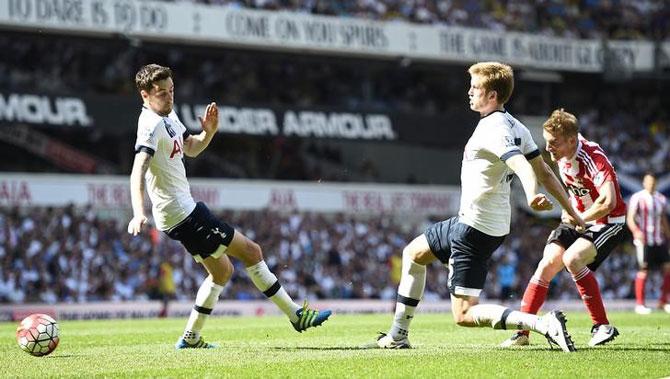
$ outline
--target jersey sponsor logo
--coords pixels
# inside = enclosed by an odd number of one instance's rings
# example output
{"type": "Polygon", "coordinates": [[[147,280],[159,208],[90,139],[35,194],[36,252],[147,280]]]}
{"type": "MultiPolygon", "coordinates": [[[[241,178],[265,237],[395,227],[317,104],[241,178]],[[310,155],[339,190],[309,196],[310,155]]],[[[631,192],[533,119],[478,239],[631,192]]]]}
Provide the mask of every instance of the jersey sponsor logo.
{"type": "Polygon", "coordinates": [[[512,147],[516,146],[515,141],[515,139],[511,136],[504,136],[504,146],[507,147],[512,147]]]}
{"type": "Polygon", "coordinates": [[[574,196],[581,197],[587,196],[589,194],[589,190],[586,188],[580,187],[573,184],[568,184],[567,187],[568,191],[574,195],[574,196]]]}
{"type": "Polygon", "coordinates": [[[173,147],[172,151],[170,155],[170,159],[171,159],[177,154],[181,154],[183,151],[183,149],[178,139],[174,139],[176,140],[173,140],[173,147]]]}

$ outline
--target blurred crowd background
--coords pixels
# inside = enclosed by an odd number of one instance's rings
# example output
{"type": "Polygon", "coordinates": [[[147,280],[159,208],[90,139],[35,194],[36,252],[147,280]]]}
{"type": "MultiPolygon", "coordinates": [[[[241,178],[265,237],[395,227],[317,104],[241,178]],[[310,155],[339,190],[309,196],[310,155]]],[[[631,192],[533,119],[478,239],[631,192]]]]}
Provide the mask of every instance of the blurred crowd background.
{"type": "MultiPolygon", "coordinates": [[[[91,208],[54,208],[12,209],[0,215],[0,302],[83,302],[87,301],[160,299],[166,293],[175,299],[190,300],[207,274],[181,246],[153,228],[134,238],[125,232],[126,226],[113,219],[100,219],[91,208]]],[[[400,275],[401,253],[404,246],[437,219],[409,223],[386,216],[355,217],[339,214],[285,213],[263,212],[226,212],[217,214],[262,246],[268,265],[295,298],[318,299],[331,298],[354,299],[394,299],[400,275]]],[[[493,256],[484,297],[517,302],[541,257],[545,239],[558,221],[539,219],[518,211],[514,216],[512,232],[493,256]]],[[[605,299],[632,298],[636,263],[632,243],[626,242],[617,248],[596,273],[605,299]]],[[[237,271],[223,292],[226,299],[263,299],[262,295],[246,276],[243,266],[233,259],[237,271]]],[[[448,299],[447,279],[448,271],[438,261],[429,267],[425,299],[448,299]]],[[[564,271],[553,280],[549,298],[578,299],[572,278],[564,271]]],[[[649,298],[657,297],[658,278],[651,274],[649,298]]]]}
{"type": "MultiPolygon", "coordinates": [[[[216,101],[220,104],[244,106],[287,107],[377,112],[423,117],[429,115],[443,119],[446,128],[455,114],[475,121],[474,114],[467,109],[468,78],[465,66],[364,60],[351,58],[327,59],[321,56],[302,56],[151,43],[141,43],[137,46],[125,39],[96,39],[35,35],[27,33],[1,33],[0,47],[5,53],[0,61],[0,88],[7,92],[44,93],[79,96],[122,96],[139,100],[133,79],[137,68],[147,62],[159,62],[172,68],[175,74],[175,101],[216,101]]],[[[507,109],[514,114],[547,116],[558,106],[579,116],[584,136],[600,143],[621,172],[640,177],[646,170],[660,174],[670,171],[670,98],[666,97],[667,82],[652,76],[619,81],[599,75],[563,72],[560,82],[545,82],[528,79],[523,70],[517,70],[516,88],[507,109]]],[[[347,165],[341,145],[326,140],[290,139],[281,136],[250,138],[246,136],[231,135],[215,140],[207,156],[189,163],[190,176],[291,180],[371,181],[376,182],[398,181],[379,175],[379,165],[370,160],[347,165]]],[[[99,172],[107,174],[126,174],[131,168],[134,130],[124,125],[113,131],[74,129],[55,130],[47,128],[43,132],[104,161],[99,172]]],[[[8,146],[0,156],[0,171],[40,171],[63,172],[62,168],[37,160],[11,160],[21,151],[8,146]]],[[[455,184],[453,177],[441,176],[417,179],[409,173],[401,178],[404,182],[426,184],[455,184]]],[[[434,148],[461,149],[465,141],[444,139],[434,148]]]]}
{"type": "Polygon", "coordinates": [[[344,1],[324,0],[175,0],[242,8],[304,12],[314,14],[361,18],[384,21],[406,21],[424,24],[439,24],[487,29],[501,32],[514,31],[569,38],[612,38],[616,39],[657,38],[661,39],[667,37],[670,24],[670,5],[664,0],[510,0],[497,1],[489,0],[351,0],[344,1]]]}
{"type": "MultiPolygon", "coordinates": [[[[124,35],[102,38],[23,31],[0,32],[0,91],[77,96],[123,96],[140,101],[133,83],[136,69],[151,61],[172,67],[175,75],[175,98],[243,106],[297,107],[442,117],[445,128],[468,128],[472,125],[452,125],[453,115],[462,115],[474,125],[477,117],[467,109],[468,78],[466,65],[413,61],[409,59],[366,60],[353,57],[333,57],[141,41],[124,35]]],[[[95,208],[57,207],[0,208],[0,299],[2,303],[155,299],[167,296],[191,301],[205,273],[180,246],[153,229],[133,238],[125,232],[127,220],[102,217],[95,208]]],[[[224,212],[219,216],[262,245],[268,264],[295,298],[322,298],[393,299],[398,285],[401,249],[436,218],[415,222],[382,215],[352,216],[339,214],[280,213],[268,212],[224,212]]],[[[499,32],[516,31],[556,37],[667,40],[670,35],[670,2],[662,0],[544,0],[540,1],[400,0],[178,0],[252,9],[281,10],[381,20],[482,28],[499,32]]],[[[621,72],[596,74],[564,72],[540,73],[517,68],[515,92],[507,108],[515,115],[546,116],[558,106],[578,115],[584,136],[601,144],[619,172],[638,178],[647,170],[662,176],[670,172],[670,97],[666,96],[670,75],[666,68],[645,76],[621,72]]],[[[200,158],[186,161],[188,177],[315,181],[432,184],[458,184],[459,173],[442,170],[441,162],[435,162],[437,175],[426,178],[406,173],[401,180],[384,175],[377,161],[364,159],[353,164],[345,159],[347,151],[335,141],[220,135],[200,158]]],[[[484,296],[517,302],[540,257],[544,242],[557,220],[538,219],[517,209],[513,217],[513,230],[492,260],[484,296]]],[[[96,173],[127,175],[131,170],[135,125],[120,125],[118,130],[29,128],[104,162],[96,173]]],[[[632,286],[636,268],[632,244],[628,240],[614,251],[597,272],[604,298],[633,298],[632,286]]],[[[0,137],[0,172],[73,173],[0,137]]],[[[222,295],[228,299],[262,299],[240,266],[222,295]]],[[[436,263],[429,268],[426,299],[448,298],[446,269],[436,263]]],[[[571,277],[563,272],[553,282],[549,298],[578,299],[571,277]]],[[[463,141],[444,139],[425,150],[462,152],[463,141]]],[[[657,297],[658,279],[652,274],[647,297],[657,297]]],[[[391,149],[405,147],[402,141],[386,144],[391,149]]],[[[375,143],[352,142],[364,150],[375,143]]]]}

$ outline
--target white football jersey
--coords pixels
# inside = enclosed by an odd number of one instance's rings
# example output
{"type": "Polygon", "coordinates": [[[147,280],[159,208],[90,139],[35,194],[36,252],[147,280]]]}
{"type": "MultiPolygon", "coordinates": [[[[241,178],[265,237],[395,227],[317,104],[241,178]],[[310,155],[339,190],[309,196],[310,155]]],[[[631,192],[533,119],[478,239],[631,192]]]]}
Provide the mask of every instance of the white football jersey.
{"type": "Polygon", "coordinates": [[[173,110],[167,117],[161,116],[144,106],[139,117],[135,151],[146,151],[153,156],[145,176],[146,186],[152,205],[152,211],[156,226],[160,230],[168,230],[186,218],[194,209],[196,205],[191,195],[189,184],[187,180],[183,160],[184,137],[188,135],[187,130],[173,110]]]}
{"type": "Polygon", "coordinates": [[[541,155],[527,128],[507,112],[495,111],[481,119],[465,147],[461,173],[461,201],[459,215],[459,221],[491,236],[502,236],[508,234],[510,230],[511,209],[510,200],[510,184],[513,177],[513,171],[506,165],[505,161],[512,156],[518,154],[524,154],[528,160],[541,155]]]}

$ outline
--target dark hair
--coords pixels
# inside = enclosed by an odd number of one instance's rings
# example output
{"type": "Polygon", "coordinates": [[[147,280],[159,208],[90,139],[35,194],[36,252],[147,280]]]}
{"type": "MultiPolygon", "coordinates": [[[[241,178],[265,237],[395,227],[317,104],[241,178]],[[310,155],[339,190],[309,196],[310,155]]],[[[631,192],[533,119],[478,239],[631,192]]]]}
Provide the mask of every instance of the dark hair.
{"type": "Polygon", "coordinates": [[[172,77],[172,70],[168,67],[161,66],[157,64],[149,64],[140,68],[135,77],[135,83],[138,91],[144,90],[148,92],[152,89],[153,83],[159,81],[167,79],[172,77]]]}
{"type": "Polygon", "coordinates": [[[652,171],[645,171],[644,176],[643,174],[643,178],[647,176],[651,176],[652,178],[656,179],[656,176],[654,172],[652,171]]]}

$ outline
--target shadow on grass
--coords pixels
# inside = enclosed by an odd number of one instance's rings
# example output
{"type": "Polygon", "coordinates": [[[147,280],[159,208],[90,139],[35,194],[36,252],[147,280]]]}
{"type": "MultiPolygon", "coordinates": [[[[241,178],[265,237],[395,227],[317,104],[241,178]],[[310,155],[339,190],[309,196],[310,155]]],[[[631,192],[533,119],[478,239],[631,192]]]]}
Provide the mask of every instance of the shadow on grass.
{"type": "Polygon", "coordinates": [[[358,346],[343,346],[321,347],[298,346],[296,347],[271,347],[268,349],[287,351],[314,350],[312,351],[342,351],[363,350],[373,350],[375,349],[358,346]]]}

